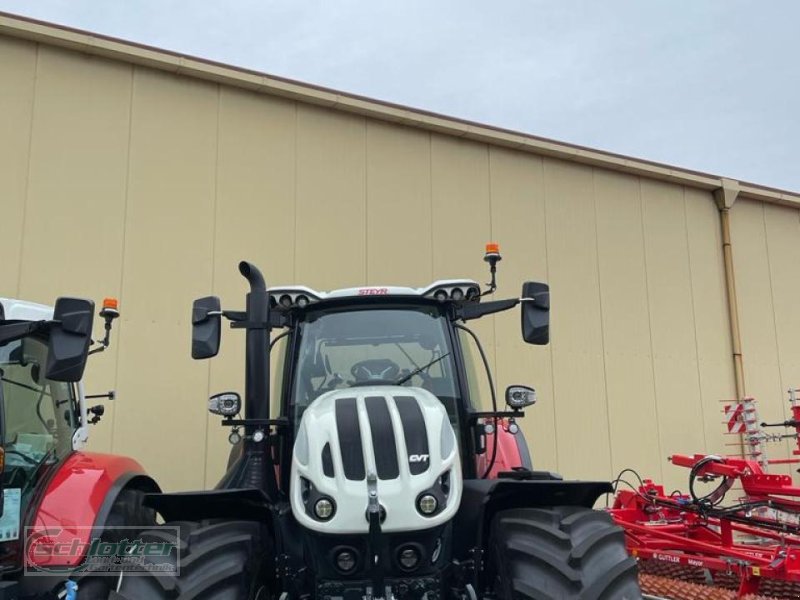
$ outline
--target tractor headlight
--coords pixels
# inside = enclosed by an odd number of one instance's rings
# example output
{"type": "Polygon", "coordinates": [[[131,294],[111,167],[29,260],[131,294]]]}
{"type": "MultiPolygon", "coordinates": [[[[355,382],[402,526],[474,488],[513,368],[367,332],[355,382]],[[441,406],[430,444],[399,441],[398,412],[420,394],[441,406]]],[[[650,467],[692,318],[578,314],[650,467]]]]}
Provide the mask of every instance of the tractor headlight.
{"type": "Polygon", "coordinates": [[[426,516],[429,516],[435,513],[438,507],[438,501],[434,495],[427,493],[420,496],[417,501],[417,507],[420,513],[426,516]]]}
{"type": "Polygon", "coordinates": [[[329,520],[335,514],[335,506],[332,500],[323,496],[314,503],[314,513],[317,518],[324,521],[329,520]]]}
{"type": "Polygon", "coordinates": [[[210,413],[230,418],[238,414],[241,408],[241,400],[239,394],[235,392],[224,392],[210,397],[208,403],[208,409],[210,413]]]}

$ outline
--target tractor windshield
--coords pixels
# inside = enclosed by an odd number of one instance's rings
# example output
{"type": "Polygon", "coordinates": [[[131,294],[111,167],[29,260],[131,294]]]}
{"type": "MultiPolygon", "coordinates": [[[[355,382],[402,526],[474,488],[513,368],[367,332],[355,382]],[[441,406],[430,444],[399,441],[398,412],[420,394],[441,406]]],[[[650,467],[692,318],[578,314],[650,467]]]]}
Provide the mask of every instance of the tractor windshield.
{"type": "Polygon", "coordinates": [[[22,488],[23,495],[32,486],[43,464],[66,455],[71,450],[74,431],[78,426],[73,384],[50,381],[44,375],[48,349],[45,338],[27,337],[0,345],[0,374],[2,378],[3,416],[4,429],[2,438],[5,451],[4,483],[6,488],[22,488]]]}
{"type": "Polygon", "coordinates": [[[345,309],[322,311],[310,314],[299,326],[300,343],[292,399],[292,409],[296,425],[307,406],[322,393],[335,389],[365,385],[390,385],[407,377],[416,371],[403,385],[421,387],[433,393],[443,402],[453,421],[456,417],[456,385],[453,360],[450,354],[445,318],[436,307],[377,308],[373,306],[368,309],[345,309]]]}

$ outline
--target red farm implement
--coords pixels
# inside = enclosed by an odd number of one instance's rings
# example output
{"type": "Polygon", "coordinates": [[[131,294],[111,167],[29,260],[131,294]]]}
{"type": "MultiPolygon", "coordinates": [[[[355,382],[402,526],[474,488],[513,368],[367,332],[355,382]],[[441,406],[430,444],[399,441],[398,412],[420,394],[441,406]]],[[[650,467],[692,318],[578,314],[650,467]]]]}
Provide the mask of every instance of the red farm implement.
{"type": "MultiPolygon", "coordinates": [[[[793,454],[800,457],[800,405],[795,390],[791,390],[792,419],[776,424],[759,423],[752,399],[725,408],[729,432],[740,434],[747,458],[699,454],[670,456],[672,464],[690,469],[688,493],[667,492],[664,487],[646,479],[618,492],[610,512],[614,520],[624,529],[629,552],[639,559],[644,588],[648,588],[648,576],[656,581],[665,576],[673,579],[675,591],[687,582],[731,590],[723,596],[707,587],[705,594],[691,597],[747,598],[756,595],[774,598],[800,598],[800,488],[794,485],[790,475],[767,473],[768,465],[800,463],[800,458],[768,460],[763,448],[765,442],[793,439],[798,443],[793,454]],[[790,433],[774,435],[762,433],[761,427],[786,427],[794,430],[790,433]],[[734,495],[738,496],[734,502],[725,502],[726,495],[734,495]]],[[[660,591],[661,595],[674,598],[685,598],[676,591],[671,594],[660,591]]]]}

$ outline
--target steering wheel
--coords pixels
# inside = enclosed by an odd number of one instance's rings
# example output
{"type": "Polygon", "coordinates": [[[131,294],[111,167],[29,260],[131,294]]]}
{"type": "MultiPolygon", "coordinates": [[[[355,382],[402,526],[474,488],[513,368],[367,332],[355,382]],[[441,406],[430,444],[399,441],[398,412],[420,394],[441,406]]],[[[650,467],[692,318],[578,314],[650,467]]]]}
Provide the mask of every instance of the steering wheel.
{"type": "Polygon", "coordinates": [[[364,386],[365,385],[389,385],[394,383],[400,372],[400,367],[394,361],[387,359],[368,359],[354,364],[351,369],[351,374],[354,378],[352,385],[364,386]]]}

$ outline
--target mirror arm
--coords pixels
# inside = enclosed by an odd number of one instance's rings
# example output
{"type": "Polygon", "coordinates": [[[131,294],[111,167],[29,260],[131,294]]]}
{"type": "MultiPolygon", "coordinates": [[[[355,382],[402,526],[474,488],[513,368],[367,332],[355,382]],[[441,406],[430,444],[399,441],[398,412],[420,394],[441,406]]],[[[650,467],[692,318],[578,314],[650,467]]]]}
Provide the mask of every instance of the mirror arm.
{"type": "Polygon", "coordinates": [[[0,330],[0,343],[3,343],[16,340],[47,328],[56,322],[54,321],[38,321],[36,322],[27,322],[15,323],[4,325],[0,330]]]}
{"type": "Polygon", "coordinates": [[[514,410],[510,411],[490,411],[474,412],[469,414],[468,419],[470,423],[474,423],[481,419],[517,418],[524,417],[524,411],[520,410],[514,410]]]}
{"type": "Polygon", "coordinates": [[[477,303],[468,303],[461,306],[455,313],[456,319],[462,319],[465,321],[476,319],[491,314],[493,314],[514,308],[521,301],[517,297],[512,299],[498,300],[489,302],[477,303]]]}

